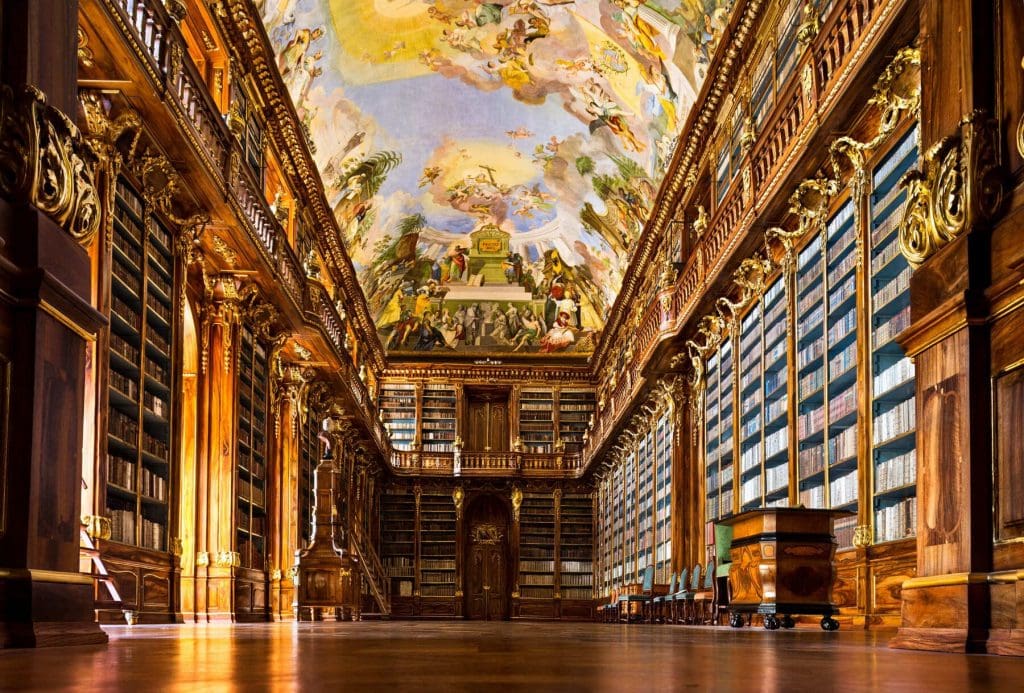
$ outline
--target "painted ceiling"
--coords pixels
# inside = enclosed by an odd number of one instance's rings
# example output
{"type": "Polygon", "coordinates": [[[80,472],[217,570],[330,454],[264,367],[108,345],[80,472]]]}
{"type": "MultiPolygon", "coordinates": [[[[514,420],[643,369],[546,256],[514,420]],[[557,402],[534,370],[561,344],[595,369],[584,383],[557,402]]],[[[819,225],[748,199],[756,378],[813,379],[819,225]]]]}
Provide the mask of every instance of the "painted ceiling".
{"type": "Polygon", "coordinates": [[[713,47],[728,18],[728,0],[257,0],[280,70],[308,134],[325,186],[384,344],[391,353],[422,352],[581,354],[592,351],[619,289],[630,249],[643,228],[682,124],[697,95],[713,47]]]}

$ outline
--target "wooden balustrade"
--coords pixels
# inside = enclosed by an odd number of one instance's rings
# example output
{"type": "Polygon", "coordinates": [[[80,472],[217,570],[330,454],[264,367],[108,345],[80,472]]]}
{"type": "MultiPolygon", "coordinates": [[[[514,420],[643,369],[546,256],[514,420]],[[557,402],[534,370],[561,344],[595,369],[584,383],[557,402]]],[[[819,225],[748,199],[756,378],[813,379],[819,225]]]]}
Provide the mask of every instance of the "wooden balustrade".
{"type": "MultiPolygon", "coordinates": [[[[578,478],[583,472],[583,456],[577,453],[526,453],[514,452],[464,452],[460,454],[459,476],[472,477],[494,476],[499,477],[578,478]]],[[[450,476],[455,474],[455,453],[446,453],[393,450],[391,454],[391,468],[399,475],[429,475],[450,476]]]]}

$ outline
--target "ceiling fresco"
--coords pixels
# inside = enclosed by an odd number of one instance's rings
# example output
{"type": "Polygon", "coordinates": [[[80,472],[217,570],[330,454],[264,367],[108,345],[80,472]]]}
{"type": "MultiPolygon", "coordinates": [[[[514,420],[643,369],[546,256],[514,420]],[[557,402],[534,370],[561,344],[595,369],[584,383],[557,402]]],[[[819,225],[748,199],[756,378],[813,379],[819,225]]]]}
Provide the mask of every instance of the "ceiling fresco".
{"type": "Polygon", "coordinates": [[[317,164],[384,344],[390,353],[422,352],[579,354],[592,351],[620,285],[630,249],[642,230],[683,121],[696,98],[713,47],[729,16],[727,0],[328,0],[257,0],[284,80],[311,140],[317,164]]]}

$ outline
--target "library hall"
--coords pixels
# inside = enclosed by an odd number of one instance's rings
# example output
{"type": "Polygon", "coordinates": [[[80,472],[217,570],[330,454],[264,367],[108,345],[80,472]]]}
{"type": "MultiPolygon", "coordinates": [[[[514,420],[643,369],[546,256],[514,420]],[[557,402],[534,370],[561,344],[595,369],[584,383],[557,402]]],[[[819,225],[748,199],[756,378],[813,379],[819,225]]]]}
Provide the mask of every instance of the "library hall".
{"type": "Polygon", "coordinates": [[[1024,691],[1024,27],[1024,0],[4,0],[0,5],[0,690],[613,690],[1024,691]]]}

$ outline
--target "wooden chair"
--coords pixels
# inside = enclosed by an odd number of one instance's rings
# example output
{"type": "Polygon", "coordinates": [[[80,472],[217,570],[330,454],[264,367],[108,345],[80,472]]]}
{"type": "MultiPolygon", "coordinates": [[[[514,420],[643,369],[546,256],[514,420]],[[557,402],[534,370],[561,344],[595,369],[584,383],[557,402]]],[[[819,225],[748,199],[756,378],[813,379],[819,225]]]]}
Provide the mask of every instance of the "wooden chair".
{"type": "Polygon", "coordinates": [[[675,602],[679,594],[684,590],[689,574],[689,568],[683,568],[679,576],[674,590],[670,590],[669,594],[665,595],[666,622],[672,623],[676,623],[676,615],[675,602]]]}
{"type": "Polygon", "coordinates": [[[633,622],[630,613],[632,605],[637,604],[640,609],[640,617],[642,618],[644,612],[645,606],[651,602],[652,597],[654,574],[654,565],[649,565],[645,570],[640,593],[625,595],[620,595],[618,601],[618,617],[620,621],[633,622]]]}
{"type": "Polygon", "coordinates": [[[693,607],[694,611],[693,615],[695,624],[698,621],[698,612],[699,614],[699,623],[704,624],[711,622],[715,598],[715,568],[713,563],[706,568],[702,588],[695,593],[693,607]]]}
{"type": "Polygon", "coordinates": [[[602,622],[613,622],[613,616],[617,616],[618,600],[618,591],[613,589],[609,601],[601,606],[599,610],[602,622]]]}
{"type": "Polygon", "coordinates": [[[728,575],[731,564],[731,543],[734,529],[728,525],[716,524],[714,528],[715,534],[715,547],[716,557],[714,574],[715,578],[715,600],[713,606],[713,622],[720,623],[722,615],[728,615],[729,597],[728,575]]]}
{"type": "Polygon", "coordinates": [[[678,593],[674,602],[678,614],[680,614],[683,623],[694,623],[693,607],[696,594],[699,590],[702,570],[702,566],[698,562],[695,566],[691,575],[690,584],[683,590],[678,593]]]}
{"type": "Polygon", "coordinates": [[[653,599],[652,610],[652,622],[656,622],[663,623],[667,621],[666,612],[666,605],[671,603],[671,596],[676,592],[676,574],[672,572],[669,583],[668,592],[664,595],[658,596],[653,599]]]}

